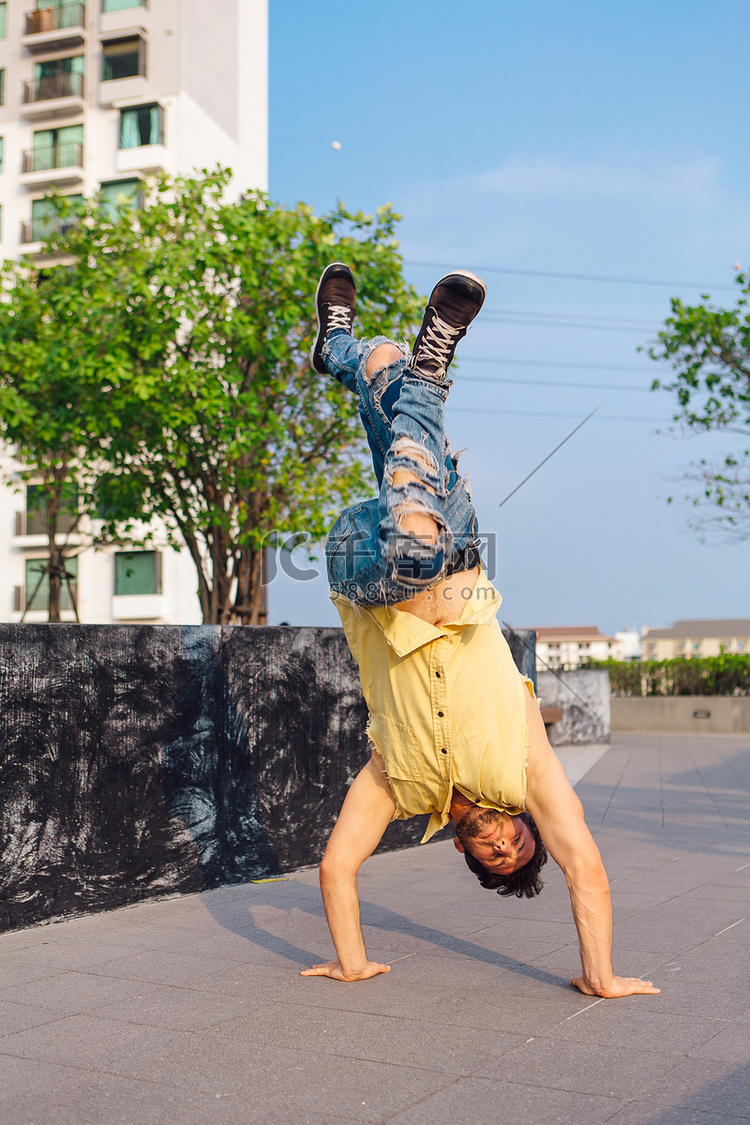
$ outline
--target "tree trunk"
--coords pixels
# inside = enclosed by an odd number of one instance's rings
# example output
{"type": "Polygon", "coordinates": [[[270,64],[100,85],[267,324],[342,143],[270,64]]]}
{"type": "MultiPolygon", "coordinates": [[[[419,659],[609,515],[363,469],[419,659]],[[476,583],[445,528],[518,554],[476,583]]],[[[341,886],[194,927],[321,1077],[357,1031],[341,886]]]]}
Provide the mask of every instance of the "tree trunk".
{"type": "Polygon", "coordinates": [[[47,564],[47,570],[49,582],[49,610],[48,619],[49,623],[59,623],[61,619],[61,588],[64,563],[61,552],[57,544],[57,535],[58,515],[60,507],[60,495],[57,489],[47,492],[47,526],[49,550],[49,556],[47,564]]]}
{"type": "Polygon", "coordinates": [[[239,624],[254,626],[261,626],[267,624],[267,586],[264,582],[264,549],[246,547],[241,550],[238,569],[238,579],[235,603],[232,609],[232,619],[239,624]]]}

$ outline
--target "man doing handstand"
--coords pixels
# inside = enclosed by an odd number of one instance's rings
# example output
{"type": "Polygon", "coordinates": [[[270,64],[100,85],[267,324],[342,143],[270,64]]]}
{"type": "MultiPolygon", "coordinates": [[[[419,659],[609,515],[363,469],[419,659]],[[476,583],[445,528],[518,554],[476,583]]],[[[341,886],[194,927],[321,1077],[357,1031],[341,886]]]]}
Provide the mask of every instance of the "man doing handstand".
{"type": "Polygon", "coordinates": [[[611,906],[607,877],[598,850],[585,823],[582,807],[547,739],[531,685],[518,673],[497,621],[500,598],[480,567],[477,517],[444,433],[443,408],[450,386],[446,375],[457,345],[482,306],[486,290],[482,280],[462,270],[447,275],[435,286],[411,355],[384,337],[359,342],[352,334],[356,303],[355,279],[347,266],[336,262],[323,272],[316,295],[319,331],[311,356],[314,369],[331,375],[357,395],[379,489],[378,497],[344,511],[332,530],[327,543],[328,578],[368,703],[371,756],[348,790],[320,868],[321,890],[338,959],[302,972],[349,982],[391,971],[367,958],[360,922],[356,879],[360,866],[376,847],[390,821],[429,813],[425,841],[452,819],[457,837],[455,845],[484,887],[529,898],[541,890],[540,870],[549,852],[565,873],[579,939],[582,971],[571,983],[586,994],[610,997],[659,992],[649,981],[615,976],[611,965],[611,906]]]}

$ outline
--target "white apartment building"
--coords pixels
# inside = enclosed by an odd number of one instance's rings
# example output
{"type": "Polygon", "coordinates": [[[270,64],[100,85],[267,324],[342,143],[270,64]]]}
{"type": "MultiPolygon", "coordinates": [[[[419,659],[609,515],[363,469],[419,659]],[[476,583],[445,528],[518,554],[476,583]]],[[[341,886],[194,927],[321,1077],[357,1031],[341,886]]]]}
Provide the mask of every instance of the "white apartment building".
{"type": "MultiPolygon", "coordinates": [[[[137,199],[142,180],[159,170],[182,175],[219,164],[233,168],[232,193],[267,188],[268,56],[267,0],[89,0],[88,4],[49,0],[0,0],[0,258],[42,254],[45,240],[61,219],[51,214],[47,196],[53,190],[74,197],[100,192],[115,206],[137,199]]],[[[170,550],[82,552],[75,563],[74,593],[82,622],[128,621],[192,623],[200,621],[194,568],[187,555],[170,550]]],[[[19,621],[45,554],[44,530],[33,492],[0,483],[0,620],[19,621]]],[[[25,620],[46,621],[44,582],[25,620]]],[[[64,591],[63,619],[73,620],[71,601],[64,591]]],[[[5,468],[14,466],[8,450],[1,455],[5,468]]]]}
{"type": "Polygon", "coordinates": [[[604,660],[611,658],[620,659],[620,647],[615,638],[601,633],[598,626],[586,626],[544,627],[536,628],[536,642],[537,670],[555,669],[568,670],[574,669],[586,663],[591,659],[604,660]]]}

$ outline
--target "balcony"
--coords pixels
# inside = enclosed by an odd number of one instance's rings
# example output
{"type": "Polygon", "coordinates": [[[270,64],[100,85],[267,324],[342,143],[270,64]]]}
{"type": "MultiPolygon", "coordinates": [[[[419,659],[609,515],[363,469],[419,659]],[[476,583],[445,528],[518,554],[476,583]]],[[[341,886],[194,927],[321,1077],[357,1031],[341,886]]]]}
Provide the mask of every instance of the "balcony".
{"type": "MultiPolygon", "coordinates": [[[[15,537],[19,538],[33,536],[47,536],[48,534],[46,510],[33,509],[15,512],[15,537]]],[[[58,534],[66,534],[74,527],[79,518],[78,514],[67,511],[62,511],[58,514],[57,527],[58,534]]],[[[47,220],[48,225],[51,220],[47,220]]]]}
{"type": "Polygon", "coordinates": [[[79,142],[68,142],[62,144],[40,147],[24,150],[22,154],[22,172],[20,182],[30,187],[49,185],[64,185],[79,182],[83,179],[83,145],[79,142]]]}
{"type": "Polygon", "coordinates": [[[25,15],[25,26],[21,44],[32,52],[78,46],[84,44],[86,11],[84,3],[64,3],[54,6],[28,11],[25,15]]]}
{"type": "Polygon", "coordinates": [[[48,240],[58,235],[63,235],[78,222],[77,218],[71,216],[63,217],[55,215],[50,217],[34,219],[21,222],[21,243],[24,248],[24,253],[33,256],[42,255],[46,258],[56,262],[64,260],[59,253],[52,254],[47,248],[46,244],[48,240]]]}
{"type": "MultiPolygon", "coordinates": [[[[26,598],[33,599],[29,620],[33,622],[46,619],[49,609],[49,590],[39,591],[34,597],[34,589],[27,590],[25,586],[14,586],[13,595],[13,611],[18,614],[27,611],[26,598]],[[44,617],[36,616],[43,613],[44,617]]],[[[73,601],[78,602],[78,590],[77,583],[72,583],[69,587],[67,582],[63,582],[60,592],[60,608],[62,613],[71,614],[74,608],[73,601]]],[[[73,620],[66,616],[65,620],[73,620]]]]}
{"type": "Polygon", "coordinates": [[[84,110],[84,85],[83,74],[62,71],[61,72],[24,83],[21,112],[28,117],[54,116],[61,113],[67,114],[84,110]]]}
{"type": "Polygon", "coordinates": [[[139,172],[146,173],[170,170],[169,156],[166,145],[159,143],[118,150],[115,155],[115,169],[118,173],[139,172]]]}
{"type": "Polygon", "coordinates": [[[112,599],[112,619],[121,622],[129,621],[134,622],[163,620],[167,614],[167,600],[162,594],[146,594],[144,595],[114,595],[112,599]]]}

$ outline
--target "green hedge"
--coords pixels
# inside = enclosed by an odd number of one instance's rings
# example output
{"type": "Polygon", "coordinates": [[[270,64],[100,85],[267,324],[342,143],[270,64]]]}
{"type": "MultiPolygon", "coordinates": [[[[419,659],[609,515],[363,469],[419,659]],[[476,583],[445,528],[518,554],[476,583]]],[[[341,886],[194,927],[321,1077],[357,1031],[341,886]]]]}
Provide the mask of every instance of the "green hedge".
{"type": "Polygon", "coordinates": [[[611,694],[615,696],[750,696],[750,655],[723,654],[717,657],[687,658],[658,661],[625,662],[613,660],[588,662],[587,667],[608,670],[610,677],[611,694]]]}

